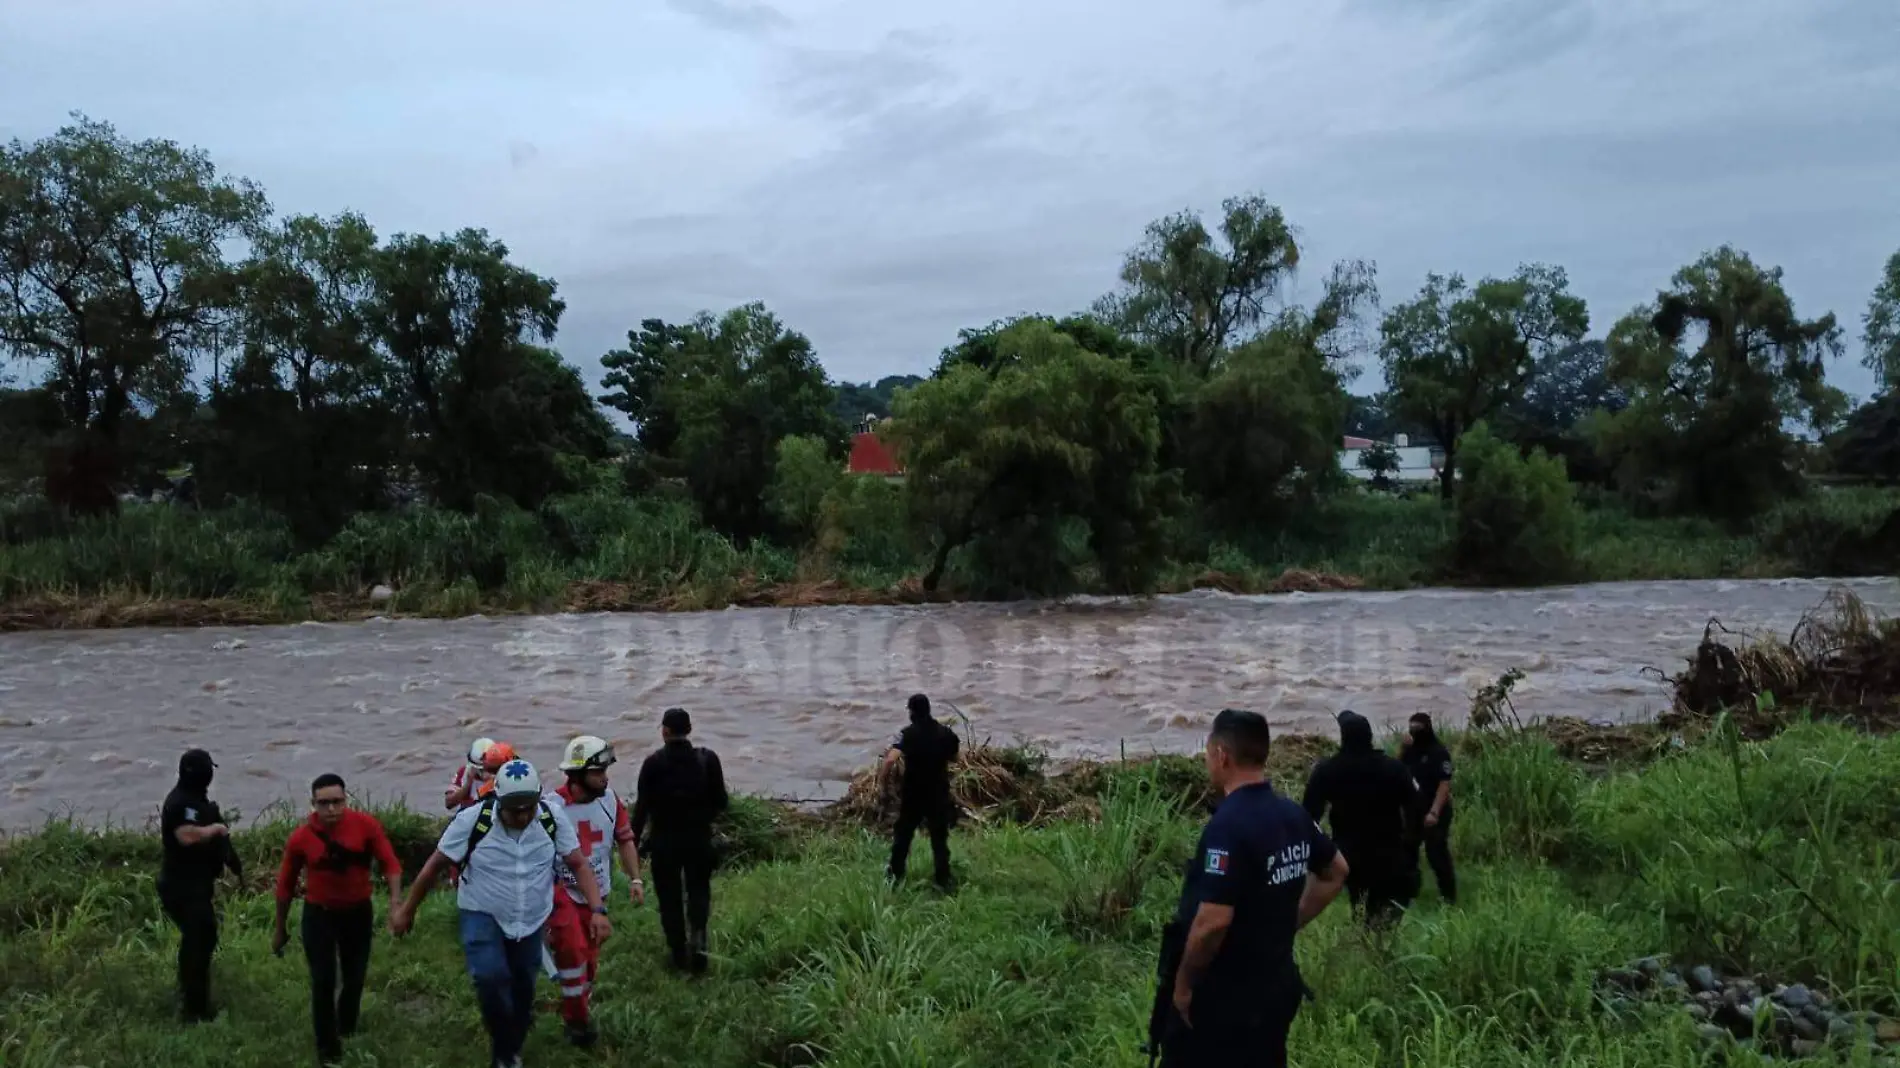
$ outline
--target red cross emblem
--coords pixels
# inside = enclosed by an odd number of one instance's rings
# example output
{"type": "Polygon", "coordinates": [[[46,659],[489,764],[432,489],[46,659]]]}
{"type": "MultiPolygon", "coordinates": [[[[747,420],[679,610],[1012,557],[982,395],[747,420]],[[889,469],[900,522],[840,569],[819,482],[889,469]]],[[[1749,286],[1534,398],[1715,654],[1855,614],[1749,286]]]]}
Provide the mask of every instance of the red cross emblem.
{"type": "Polygon", "coordinates": [[[605,835],[595,831],[588,820],[577,821],[577,836],[581,846],[582,855],[591,862],[596,846],[605,840],[605,835]]]}

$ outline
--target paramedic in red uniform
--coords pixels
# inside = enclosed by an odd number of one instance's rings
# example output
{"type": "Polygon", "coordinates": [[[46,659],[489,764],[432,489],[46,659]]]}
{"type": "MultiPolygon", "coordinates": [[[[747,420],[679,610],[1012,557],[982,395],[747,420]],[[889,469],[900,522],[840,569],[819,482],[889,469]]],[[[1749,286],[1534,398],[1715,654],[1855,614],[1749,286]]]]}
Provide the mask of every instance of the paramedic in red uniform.
{"type": "Polygon", "coordinates": [[[355,1032],[371,947],[373,924],[371,864],[379,866],[393,906],[402,899],[401,865],[381,824],[373,815],[349,808],[344,780],[336,774],[324,774],[312,783],[312,815],[288,839],[276,885],[276,917],[271,949],[280,954],[289,940],[287,922],[300,874],[304,883],[301,935],[311,977],[312,1014],[319,1059],[325,1065],[340,1063],[343,1054],[341,1039],[355,1032]]]}
{"type": "MultiPolygon", "coordinates": [[[[566,747],[560,766],[567,781],[554,792],[560,807],[576,831],[582,856],[604,901],[612,884],[612,856],[616,851],[631,882],[630,897],[636,907],[645,901],[639,858],[627,806],[609,786],[607,768],[616,761],[612,745],[597,736],[576,736],[566,747]]],[[[590,1046],[598,1037],[589,1015],[592,989],[597,973],[600,945],[592,936],[586,902],[575,873],[564,861],[558,863],[554,905],[548,936],[562,996],[562,1011],[567,1039],[576,1046],[590,1046]]]]}

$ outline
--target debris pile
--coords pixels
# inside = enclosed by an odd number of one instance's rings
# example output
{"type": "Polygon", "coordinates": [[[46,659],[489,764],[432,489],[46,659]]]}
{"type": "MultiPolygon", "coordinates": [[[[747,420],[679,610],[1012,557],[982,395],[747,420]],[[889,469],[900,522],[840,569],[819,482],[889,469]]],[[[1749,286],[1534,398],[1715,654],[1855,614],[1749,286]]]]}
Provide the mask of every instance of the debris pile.
{"type": "Polygon", "coordinates": [[[1900,621],[1876,618],[1852,591],[1837,587],[1799,621],[1787,639],[1737,636],[1712,619],[1688,667],[1673,678],[1674,705],[1659,721],[1673,730],[1728,710],[1749,737],[1762,737],[1781,729],[1789,713],[1803,709],[1872,730],[1900,728],[1900,621]]]}

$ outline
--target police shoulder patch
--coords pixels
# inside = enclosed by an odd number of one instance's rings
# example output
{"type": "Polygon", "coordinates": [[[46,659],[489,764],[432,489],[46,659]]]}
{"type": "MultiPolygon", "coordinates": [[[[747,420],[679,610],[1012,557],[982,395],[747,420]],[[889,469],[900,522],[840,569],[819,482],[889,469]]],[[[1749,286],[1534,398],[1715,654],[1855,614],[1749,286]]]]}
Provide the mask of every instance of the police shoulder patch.
{"type": "Polygon", "coordinates": [[[1205,854],[1205,873],[1215,875],[1224,875],[1228,872],[1229,860],[1229,854],[1227,850],[1208,848],[1205,854]]]}

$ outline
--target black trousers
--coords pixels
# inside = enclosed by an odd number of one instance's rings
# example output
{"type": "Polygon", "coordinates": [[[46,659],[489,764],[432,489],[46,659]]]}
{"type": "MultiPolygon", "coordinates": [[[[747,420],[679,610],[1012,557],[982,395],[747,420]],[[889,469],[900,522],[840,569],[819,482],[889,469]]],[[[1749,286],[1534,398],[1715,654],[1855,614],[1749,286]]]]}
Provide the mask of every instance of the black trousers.
{"type": "Polygon", "coordinates": [[[1414,854],[1400,846],[1375,849],[1341,847],[1349,866],[1346,887],[1353,911],[1362,914],[1367,925],[1376,928],[1389,926],[1409,907],[1417,894],[1419,878],[1414,854]]]}
{"type": "Polygon", "coordinates": [[[367,902],[343,909],[330,909],[306,904],[303,910],[301,935],[311,978],[312,1018],[319,1057],[328,1060],[340,1059],[342,1051],[341,1038],[355,1033],[372,944],[373,906],[367,902]]]}
{"type": "Polygon", "coordinates": [[[1171,1029],[1160,1062],[1162,1068],[1288,1068],[1288,1035],[1301,1003],[1298,991],[1274,992],[1264,1004],[1230,1011],[1196,1004],[1190,1009],[1194,1024],[1187,1026],[1171,1012],[1171,1029]]]}
{"type": "Polygon", "coordinates": [[[688,963],[688,938],[690,930],[692,963],[702,967],[705,962],[705,932],[709,922],[711,878],[714,860],[711,840],[694,840],[680,842],[658,842],[653,844],[647,862],[657,898],[663,932],[675,964],[688,963]]]}
{"type": "Polygon", "coordinates": [[[1422,829],[1424,849],[1427,861],[1434,875],[1441,898],[1448,903],[1456,903],[1457,891],[1455,871],[1449,848],[1449,838],[1453,816],[1452,806],[1447,803],[1436,826],[1422,829]]]}
{"type": "Polygon", "coordinates": [[[210,1019],[212,1015],[209,990],[211,962],[219,941],[219,921],[213,901],[213,887],[209,883],[198,885],[169,882],[161,878],[158,884],[158,891],[163,912],[179,931],[181,937],[177,961],[177,980],[184,1019],[191,1022],[210,1019]]]}
{"type": "Polygon", "coordinates": [[[932,850],[935,882],[946,886],[952,879],[948,837],[955,810],[954,802],[948,798],[917,800],[906,798],[901,804],[894,831],[888,871],[894,879],[902,879],[906,874],[909,855],[915,834],[921,826],[927,826],[932,850]]]}

